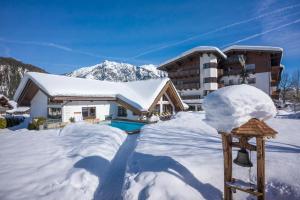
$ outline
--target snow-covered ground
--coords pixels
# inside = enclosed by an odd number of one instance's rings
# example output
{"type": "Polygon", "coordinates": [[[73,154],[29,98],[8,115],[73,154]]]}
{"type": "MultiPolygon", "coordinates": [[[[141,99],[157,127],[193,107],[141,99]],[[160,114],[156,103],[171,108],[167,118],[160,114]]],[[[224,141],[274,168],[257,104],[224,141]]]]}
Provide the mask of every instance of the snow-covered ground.
{"type": "MultiPolygon", "coordinates": [[[[121,198],[130,199],[221,199],[223,190],[223,160],[221,140],[216,130],[210,126],[203,120],[205,116],[204,112],[181,112],[172,120],[144,126],[140,135],[127,136],[123,131],[106,126],[79,124],[73,124],[61,130],[29,131],[24,129],[16,131],[0,130],[0,199],[94,199],[117,199],[121,198]]],[[[267,189],[267,199],[300,199],[300,193],[300,120],[281,117],[266,121],[269,125],[279,132],[275,139],[271,139],[267,142],[266,163],[267,189]]],[[[248,170],[244,168],[234,165],[234,177],[248,181],[248,170]]],[[[255,165],[251,172],[251,180],[255,182],[255,165]]],[[[235,194],[236,200],[245,197],[242,193],[235,194]]],[[[255,153],[252,153],[252,162],[255,163],[255,153]]]]}
{"type": "MultiPolygon", "coordinates": [[[[223,160],[221,139],[216,130],[209,126],[203,121],[204,113],[179,113],[175,119],[169,121],[147,126],[143,129],[136,148],[129,161],[124,192],[125,199],[221,199],[223,188],[223,160]]],[[[267,199],[300,199],[300,172],[299,168],[300,164],[300,120],[284,119],[275,118],[268,121],[269,125],[279,132],[278,137],[267,142],[266,155],[267,199]]],[[[247,169],[234,165],[233,176],[248,181],[249,173],[247,169]]],[[[251,180],[255,182],[255,174],[256,165],[251,169],[251,180]]],[[[245,199],[247,196],[239,192],[234,196],[238,199],[245,199]]],[[[255,153],[252,153],[252,162],[255,164],[255,153]]]]}
{"type": "Polygon", "coordinates": [[[101,126],[101,130],[98,125],[89,125],[81,123],[69,125],[61,131],[57,130],[31,131],[24,129],[16,131],[0,130],[0,200],[39,199],[92,199],[95,192],[106,178],[105,176],[109,168],[110,161],[113,159],[120,146],[126,138],[126,134],[121,130],[107,126],[101,126]]]}

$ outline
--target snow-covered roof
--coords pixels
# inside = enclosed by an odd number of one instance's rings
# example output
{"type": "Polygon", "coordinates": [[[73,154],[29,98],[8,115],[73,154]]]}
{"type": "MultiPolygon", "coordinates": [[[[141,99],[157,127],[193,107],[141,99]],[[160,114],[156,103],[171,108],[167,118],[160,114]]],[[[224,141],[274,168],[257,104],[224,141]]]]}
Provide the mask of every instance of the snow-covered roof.
{"type": "Polygon", "coordinates": [[[173,58],[166,61],[159,65],[159,67],[161,67],[167,64],[175,61],[190,54],[197,52],[215,52],[222,57],[226,59],[227,57],[219,48],[212,46],[199,46],[194,48],[193,48],[173,58]]]}
{"type": "Polygon", "coordinates": [[[224,49],[223,50],[224,54],[225,53],[232,50],[247,50],[252,51],[250,50],[257,51],[278,51],[283,52],[283,49],[279,47],[267,46],[257,46],[241,45],[233,45],[228,47],[224,49]]]}
{"type": "Polygon", "coordinates": [[[16,91],[14,98],[17,101],[27,82],[29,80],[33,81],[41,90],[50,96],[54,97],[59,96],[86,97],[109,97],[118,98],[133,106],[141,111],[146,111],[148,110],[159,93],[169,80],[168,78],[158,79],[152,79],[139,81],[125,82],[116,82],[93,80],[81,78],[77,78],[58,75],[48,74],[33,72],[29,72],[25,74],[25,75],[16,91]]]}
{"type": "Polygon", "coordinates": [[[0,94],[0,98],[3,98],[7,100],[8,102],[9,100],[5,95],[1,94],[0,94]]]}
{"type": "Polygon", "coordinates": [[[185,103],[188,104],[202,104],[203,100],[204,99],[187,99],[182,101],[185,103]]]}
{"type": "Polygon", "coordinates": [[[261,120],[265,120],[275,116],[276,114],[276,108],[271,98],[266,93],[259,89],[255,87],[248,85],[244,84],[242,85],[238,85],[228,86],[217,90],[213,92],[206,96],[203,102],[203,108],[206,113],[206,119],[207,123],[208,123],[219,131],[230,132],[234,128],[236,128],[249,121],[250,119],[255,118],[261,120]]]}
{"type": "Polygon", "coordinates": [[[11,114],[16,113],[21,113],[28,112],[30,109],[30,107],[24,107],[26,106],[22,107],[15,107],[14,109],[8,110],[6,112],[11,114]]]}
{"type": "Polygon", "coordinates": [[[9,102],[8,102],[13,108],[17,108],[17,102],[13,101],[14,100],[9,100],[9,102]]]}

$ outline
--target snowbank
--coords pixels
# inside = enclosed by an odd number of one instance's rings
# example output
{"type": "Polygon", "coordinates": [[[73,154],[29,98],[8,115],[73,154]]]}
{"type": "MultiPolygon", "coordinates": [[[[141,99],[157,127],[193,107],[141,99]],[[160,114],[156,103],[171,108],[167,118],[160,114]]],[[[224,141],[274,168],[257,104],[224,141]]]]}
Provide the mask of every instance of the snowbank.
{"type": "Polygon", "coordinates": [[[126,138],[126,134],[121,130],[106,126],[93,125],[83,124],[73,124],[66,127],[61,131],[57,130],[31,131],[25,130],[12,131],[6,130],[0,132],[0,199],[10,200],[31,199],[93,199],[95,192],[104,180],[111,161],[114,157],[120,146],[126,138]]]}
{"type": "MultiPolygon", "coordinates": [[[[206,114],[197,112],[183,112],[177,114],[175,119],[150,125],[144,126],[141,133],[138,144],[128,163],[126,177],[123,194],[125,199],[129,200],[144,199],[154,200],[159,199],[187,200],[192,199],[221,199],[223,188],[223,159],[221,139],[216,130],[208,125],[203,120],[206,114]]],[[[266,146],[266,179],[267,183],[266,187],[268,200],[279,200],[284,199],[295,200],[300,198],[300,173],[299,169],[300,161],[300,149],[299,145],[300,141],[299,133],[300,125],[299,120],[283,119],[275,119],[268,120],[269,125],[280,133],[276,139],[267,141],[266,146]]],[[[233,165],[233,177],[248,181],[248,169],[233,165]]],[[[251,180],[255,182],[255,153],[252,153],[252,161],[254,165],[252,169],[251,180]]],[[[234,195],[234,199],[250,199],[244,193],[238,192],[234,195]]],[[[232,154],[235,156],[236,152],[232,154]]]]}
{"type": "Polygon", "coordinates": [[[245,123],[252,118],[256,118],[262,120],[266,120],[275,116],[276,114],[276,108],[271,98],[267,94],[253,86],[242,84],[244,85],[236,85],[225,87],[213,92],[206,96],[203,103],[203,108],[206,113],[206,122],[215,128],[220,131],[230,132],[234,128],[238,127],[245,123]]]}

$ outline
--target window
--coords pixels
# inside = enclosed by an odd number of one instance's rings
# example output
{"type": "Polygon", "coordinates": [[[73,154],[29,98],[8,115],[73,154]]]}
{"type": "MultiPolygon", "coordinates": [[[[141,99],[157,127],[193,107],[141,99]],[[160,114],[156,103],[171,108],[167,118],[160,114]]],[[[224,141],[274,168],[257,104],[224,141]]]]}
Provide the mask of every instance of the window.
{"type": "Polygon", "coordinates": [[[127,111],[124,107],[120,106],[118,106],[118,116],[121,117],[127,117],[127,111]]]}
{"type": "Polygon", "coordinates": [[[163,107],[163,113],[172,113],[173,109],[171,105],[169,104],[164,104],[163,107]]]}
{"type": "Polygon", "coordinates": [[[217,68],[217,63],[204,63],[203,66],[204,69],[213,68],[217,68]]]}
{"type": "Polygon", "coordinates": [[[168,99],[164,94],[163,97],[163,101],[168,101],[168,99]]]}
{"type": "Polygon", "coordinates": [[[253,78],[248,78],[248,84],[255,84],[256,82],[256,78],[255,77],[253,78]]]}
{"type": "Polygon", "coordinates": [[[247,72],[250,73],[255,73],[255,71],[256,65],[254,64],[246,64],[246,66],[245,67],[247,72]]]}
{"type": "Polygon", "coordinates": [[[193,105],[189,105],[189,106],[188,110],[191,111],[195,111],[196,107],[193,105]]]}
{"type": "Polygon", "coordinates": [[[217,78],[215,77],[208,77],[204,78],[204,83],[217,83],[217,78]]]}
{"type": "Polygon", "coordinates": [[[62,108],[48,108],[48,118],[53,119],[61,119],[62,114],[61,109],[62,108]]]}
{"type": "Polygon", "coordinates": [[[82,107],[82,116],[84,120],[87,119],[95,119],[96,117],[96,107],[82,107]]]}

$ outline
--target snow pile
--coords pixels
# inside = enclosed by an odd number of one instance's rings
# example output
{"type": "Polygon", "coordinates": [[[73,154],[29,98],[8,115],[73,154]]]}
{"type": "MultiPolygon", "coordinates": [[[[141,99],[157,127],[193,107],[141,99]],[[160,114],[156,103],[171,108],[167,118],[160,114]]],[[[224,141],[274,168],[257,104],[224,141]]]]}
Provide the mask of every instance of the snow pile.
{"type": "Polygon", "coordinates": [[[96,190],[100,187],[104,180],[112,159],[127,136],[123,131],[104,125],[99,128],[99,125],[83,124],[73,124],[66,127],[61,131],[57,130],[30,131],[26,130],[11,131],[7,130],[0,131],[0,199],[10,200],[31,199],[93,199],[96,190]]]}
{"type": "Polygon", "coordinates": [[[272,100],[267,94],[253,86],[242,84],[244,85],[236,85],[225,87],[211,93],[205,97],[203,104],[203,108],[206,113],[206,122],[215,128],[220,131],[230,132],[234,128],[238,127],[245,123],[252,118],[256,118],[262,120],[266,120],[275,116],[276,114],[276,108],[272,100]]]}

